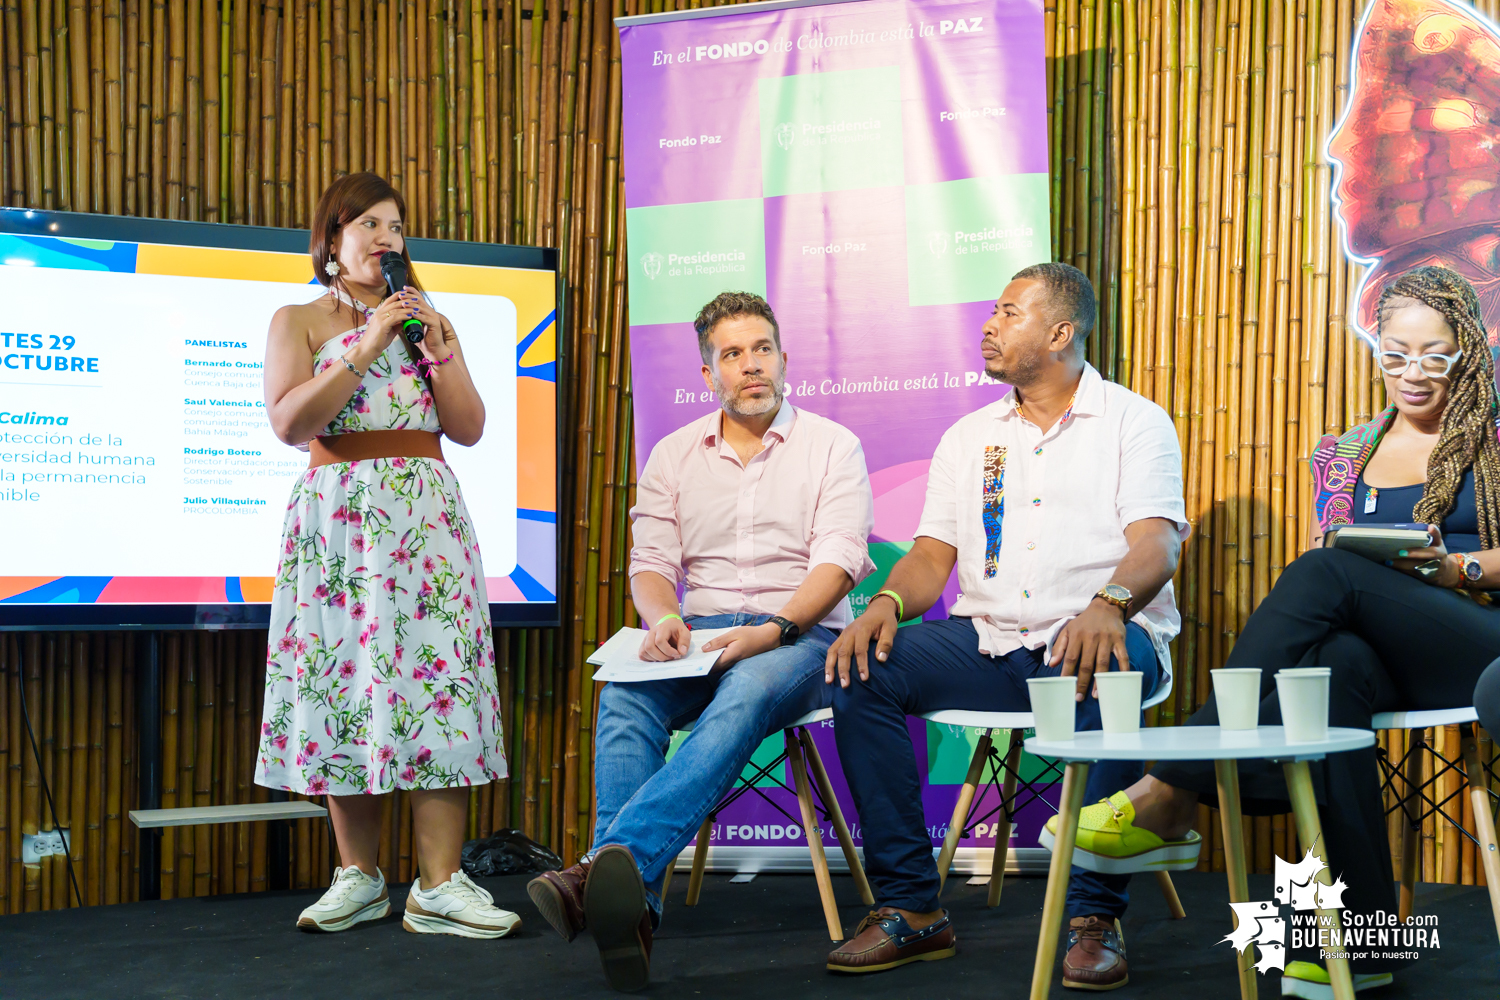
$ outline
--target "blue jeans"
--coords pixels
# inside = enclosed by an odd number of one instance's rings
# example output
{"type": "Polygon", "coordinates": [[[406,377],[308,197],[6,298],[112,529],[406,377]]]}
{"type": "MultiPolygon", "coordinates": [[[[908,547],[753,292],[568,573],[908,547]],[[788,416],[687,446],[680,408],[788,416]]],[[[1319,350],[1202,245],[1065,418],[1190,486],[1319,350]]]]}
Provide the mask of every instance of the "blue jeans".
{"type": "MultiPolygon", "coordinates": [[[[1057,676],[1062,670],[1046,666],[1043,651],[1022,649],[997,658],[979,653],[976,629],[967,617],[919,623],[899,630],[886,663],[871,662],[869,682],[861,682],[854,672],[848,689],[838,688],[834,694],[835,734],[839,756],[860,817],[866,870],[879,904],[925,913],[938,909],[939,877],[924,815],[920,778],[905,717],[948,709],[1001,712],[1030,711],[1027,677],[1057,676]]],[[[1103,875],[1073,866],[1067,898],[1069,916],[1121,917],[1127,907],[1129,875],[1103,875]]],[[[1129,786],[1143,775],[1143,762],[1096,762],[1089,770],[1084,802],[1093,803],[1129,786]]],[[[1150,638],[1141,626],[1129,623],[1126,639],[1131,669],[1143,672],[1143,700],[1156,688],[1162,675],[1150,638]]],[[[1080,731],[1101,729],[1098,699],[1087,697],[1077,707],[1075,726],[1080,731]]]]}
{"type": "MultiPolygon", "coordinates": [[[[705,677],[607,685],[601,694],[596,736],[595,782],[597,805],[594,848],[615,843],[629,848],[641,870],[655,919],[661,912],[660,888],[665,871],[696,834],[703,821],[731,787],[762,741],[799,717],[829,706],[833,692],[824,682],[825,655],[837,634],[816,625],[794,645],[770,650],[705,677]],[[665,758],[672,732],[695,720],[694,729],[668,762],[665,758]]],[[[743,614],[691,617],[688,623],[698,630],[764,624],[771,616],[743,614]]]]}

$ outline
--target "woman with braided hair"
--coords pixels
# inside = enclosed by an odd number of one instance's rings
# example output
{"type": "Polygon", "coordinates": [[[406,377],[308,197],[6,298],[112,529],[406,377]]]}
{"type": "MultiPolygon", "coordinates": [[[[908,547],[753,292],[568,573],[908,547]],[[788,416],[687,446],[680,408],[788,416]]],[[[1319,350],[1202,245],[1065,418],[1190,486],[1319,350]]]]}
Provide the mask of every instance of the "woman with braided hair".
{"type": "MultiPolygon", "coordinates": [[[[1281,724],[1273,675],[1283,667],[1330,666],[1329,725],[1369,729],[1375,712],[1470,706],[1480,674],[1500,653],[1500,606],[1491,606],[1489,590],[1500,590],[1500,455],[1494,366],[1473,286],[1450,269],[1428,266],[1405,273],[1385,288],[1380,301],[1377,358],[1392,405],[1371,423],[1320,443],[1313,460],[1315,546],[1291,563],[1246,624],[1224,666],[1261,669],[1260,725],[1281,724]],[[1386,565],[1337,549],[1317,547],[1323,534],[1341,524],[1428,523],[1433,544],[1386,565]]],[[[1116,872],[1146,865],[1160,848],[1191,846],[1197,806],[1217,804],[1213,765],[1207,761],[1161,763],[1137,784],[1082,813],[1075,863],[1116,872]]],[[[1311,766],[1331,871],[1347,884],[1342,903],[1353,914],[1397,913],[1397,903],[1374,747],[1330,756],[1311,766]]],[[[1272,815],[1289,812],[1289,797],[1279,763],[1241,760],[1239,772],[1245,814],[1272,815]]],[[[1282,982],[1282,996],[1332,997],[1328,976],[1314,949],[1291,948],[1282,982]]],[[[1355,989],[1384,985],[1406,960],[1354,958],[1355,989]]],[[[1216,702],[1211,698],[1187,724],[1218,725],[1216,702]]]]}

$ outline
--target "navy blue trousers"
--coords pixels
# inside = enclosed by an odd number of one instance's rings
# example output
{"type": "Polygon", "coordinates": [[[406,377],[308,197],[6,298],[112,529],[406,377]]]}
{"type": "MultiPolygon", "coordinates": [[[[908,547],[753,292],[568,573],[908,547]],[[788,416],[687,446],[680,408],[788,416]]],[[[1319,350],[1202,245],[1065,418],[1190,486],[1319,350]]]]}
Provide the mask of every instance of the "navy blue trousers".
{"type": "MultiPolygon", "coordinates": [[[[838,752],[863,828],[864,863],[878,904],[926,913],[938,909],[939,877],[921,798],[921,778],[907,727],[907,716],[952,709],[1003,712],[1030,711],[1027,678],[1058,675],[1062,669],[1046,666],[1043,651],[1022,649],[998,658],[979,653],[977,633],[969,618],[950,618],[900,628],[886,663],[877,663],[871,650],[870,680],[862,683],[855,672],[847,689],[836,687],[833,704],[838,752]]],[[[1120,917],[1127,907],[1129,875],[1100,875],[1074,866],[1067,899],[1069,916],[1120,917]]],[[[1102,800],[1142,778],[1142,762],[1098,762],[1091,767],[1085,793],[1086,804],[1102,800]]],[[[1143,698],[1156,689],[1162,673],[1147,632],[1132,622],[1127,628],[1127,648],[1131,669],[1143,672],[1143,698]]],[[[1101,729],[1098,700],[1089,696],[1078,706],[1075,724],[1079,731],[1101,729]]]]}

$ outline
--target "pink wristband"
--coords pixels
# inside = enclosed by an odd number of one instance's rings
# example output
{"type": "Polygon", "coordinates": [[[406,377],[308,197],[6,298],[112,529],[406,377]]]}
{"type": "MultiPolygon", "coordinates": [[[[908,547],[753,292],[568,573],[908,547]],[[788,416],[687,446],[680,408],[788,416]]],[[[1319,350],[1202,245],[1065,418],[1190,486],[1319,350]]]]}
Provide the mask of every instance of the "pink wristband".
{"type": "Polygon", "coordinates": [[[447,357],[439,361],[434,361],[424,358],[418,359],[416,363],[420,367],[425,365],[424,374],[430,374],[433,369],[453,360],[455,354],[452,351],[447,357]]]}

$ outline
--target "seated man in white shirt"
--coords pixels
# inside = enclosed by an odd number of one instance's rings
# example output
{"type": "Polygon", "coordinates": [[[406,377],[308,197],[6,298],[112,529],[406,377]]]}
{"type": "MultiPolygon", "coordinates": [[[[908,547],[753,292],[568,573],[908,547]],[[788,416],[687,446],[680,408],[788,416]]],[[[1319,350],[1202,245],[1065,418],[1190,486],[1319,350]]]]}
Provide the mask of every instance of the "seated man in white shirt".
{"type": "Polygon", "coordinates": [[[652,931],[660,919],[662,878],[766,736],[832,701],[823,674],[826,650],[853,618],[846,596],[872,569],[866,539],[873,526],[873,500],[860,441],[849,429],[785,402],[785,360],[773,311],[759,295],[723,292],[695,320],[705,384],[717,394],[722,407],[663,438],[653,449],[638,480],[630,574],[635,608],[652,627],[639,652],[647,660],[676,660],[689,650],[689,629],[734,628],[703,647],[724,650],[710,676],[607,685],[601,693],[595,751],[596,824],[591,855],[567,871],[546,873],[529,884],[528,893],[550,923],[570,942],[586,926],[594,936],[611,987],[629,992],[647,985],[652,931]],[[664,759],[673,732],[697,720],[671,760],[664,759]]]}
{"type": "MultiPolygon", "coordinates": [[[[1181,628],[1170,585],[1186,532],[1180,450],[1172,421],[1159,406],[1103,378],[1083,358],[1097,311],[1088,277],[1068,264],[1048,263],[1025,268],[1006,286],[981,334],[987,374],[1014,387],[1004,398],[964,417],[944,433],[931,463],[924,509],[912,548],[894,567],[883,590],[828,652],[826,677],[835,684],[835,730],[840,758],[863,827],[865,865],[879,905],[828,959],[830,971],[864,972],[953,955],[955,932],[938,899],[939,884],[906,717],[938,710],[1028,711],[1027,677],[1077,675],[1077,729],[1100,729],[1099,707],[1090,682],[1096,670],[1139,670],[1145,699],[1169,673],[1167,643],[1181,628]],[[961,592],[950,617],[896,629],[899,621],[919,618],[936,604],[956,564],[961,592]]],[[[1101,875],[1074,867],[1068,895],[1070,931],[1063,985],[1099,991],[1124,985],[1129,976],[1114,922],[1126,908],[1128,876],[1101,875]]],[[[1085,794],[1089,802],[1106,797],[1141,777],[1140,763],[1114,762],[1092,766],[1085,794]]]]}

